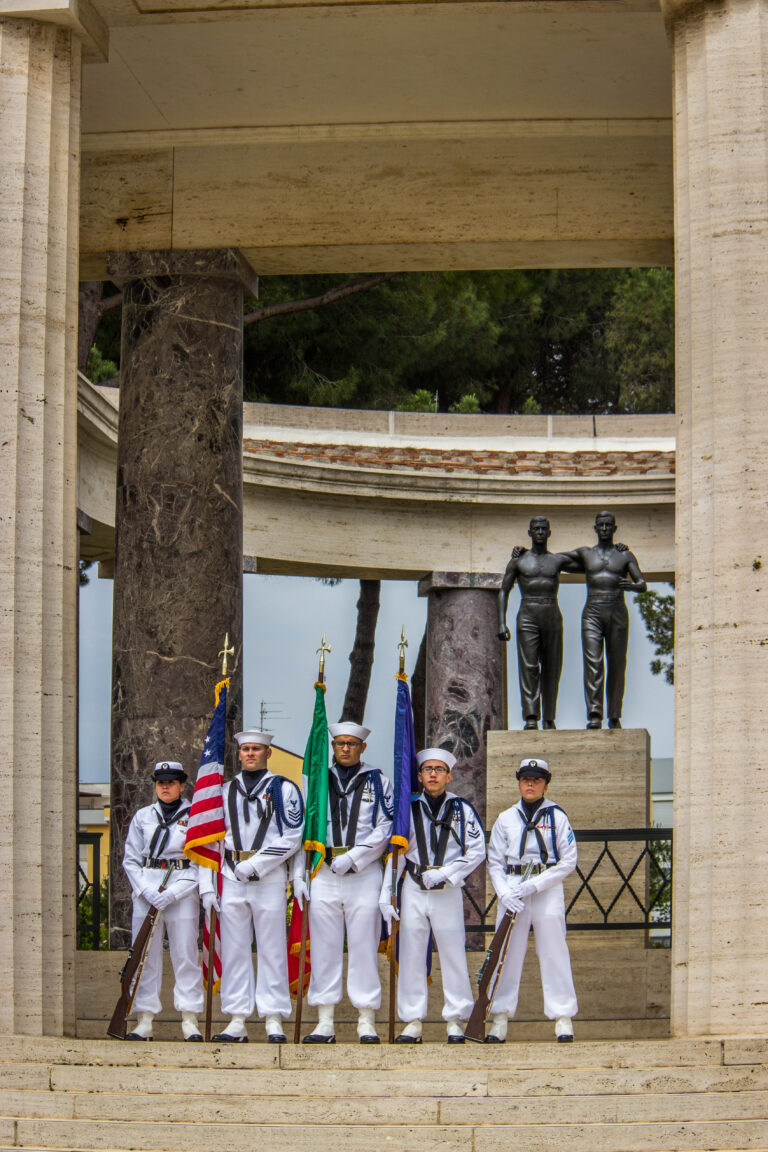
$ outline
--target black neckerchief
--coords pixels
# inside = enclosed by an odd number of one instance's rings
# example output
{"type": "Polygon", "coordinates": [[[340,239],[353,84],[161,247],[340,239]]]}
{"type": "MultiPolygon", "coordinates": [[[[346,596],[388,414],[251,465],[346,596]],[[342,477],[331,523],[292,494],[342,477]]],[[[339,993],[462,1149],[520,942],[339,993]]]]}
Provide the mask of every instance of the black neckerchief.
{"type": "Polygon", "coordinates": [[[339,774],[338,778],[332,770],[329,774],[329,797],[333,835],[333,845],[337,847],[348,846],[354,846],[363,787],[368,777],[367,772],[361,772],[362,765],[360,762],[348,769],[343,769],[334,760],[334,766],[339,774]],[[348,803],[351,796],[351,805],[348,803]]]}
{"type": "Polygon", "coordinates": [[[152,809],[155,813],[158,825],[154,832],[148,852],[149,858],[157,858],[161,856],[167,844],[170,834],[170,828],[184,814],[189,810],[181,799],[169,805],[159,800],[160,812],[156,807],[152,809]]]}
{"type": "MultiPolygon", "coordinates": [[[[526,849],[526,843],[529,833],[533,832],[537,842],[541,863],[546,865],[549,854],[540,830],[536,826],[536,821],[544,803],[544,798],[536,802],[527,802],[521,799],[521,809],[517,810],[524,825],[521,836],[519,855],[521,862],[526,849]]],[[[554,838],[554,824],[553,826],[553,840],[554,838]]]]}
{"type": "Polygon", "coordinates": [[[242,773],[242,779],[236,777],[232,780],[228,796],[228,808],[230,820],[230,830],[235,848],[238,852],[243,850],[237,804],[238,795],[242,797],[242,817],[245,824],[250,824],[250,803],[255,800],[259,822],[253,843],[260,837],[262,841],[266,832],[266,827],[272,816],[271,795],[263,805],[258,795],[268,773],[266,768],[254,773],[242,773]]]}

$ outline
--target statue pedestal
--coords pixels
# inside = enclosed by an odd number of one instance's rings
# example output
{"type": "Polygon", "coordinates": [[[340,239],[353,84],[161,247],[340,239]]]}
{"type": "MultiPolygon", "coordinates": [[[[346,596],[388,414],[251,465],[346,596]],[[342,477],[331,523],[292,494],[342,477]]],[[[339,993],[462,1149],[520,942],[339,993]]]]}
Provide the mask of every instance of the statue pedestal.
{"type": "MultiPolygon", "coordinates": [[[[487,823],[489,830],[500,812],[518,802],[519,790],[515,774],[522,758],[537,756],[548,761],[553,777],[547,795],[566,811],[575,830],[647,828],[650,823],[650,737],[643,729],[607,730],[489,731],[487,742],[487,823]]],[[[648,935],[643,929],[571,930],[568,939],[582,1022],[590,1022],[590,1035],[599,1035],[600,1021],[655,1021],[661,1028],[669,1017],[669,949],[648,946],[648,935]]],[[[612,860],[604,855],[589,884],[602,906],[607,907],[622,888],[620,869],[628,876],[643,847],[640,841],[610,843],[612,860]]],[[[525,966],[516,1021],[522,1039],[526,1023],[544,1018],[538,964],[531,940],[525,966]]],[[[641,919],[642,913],[629,888],[624,888],[610,914],[610,923],[641,919]]],[[[568,919],[572,923],[599,924],[604,918],[594,899],[584,892],[568,919]]],[[[595,843],[580,839],[579,844],[579,867],[586,876],[604,849],[603,840],[595,843]]],[[[644,900],[649,877],[645,859],[635,870],[630,881],[639,897],[644,900]]],[[[580,879],[574,874],[565,883],[566,908],[579,886],[580,879]]]]}

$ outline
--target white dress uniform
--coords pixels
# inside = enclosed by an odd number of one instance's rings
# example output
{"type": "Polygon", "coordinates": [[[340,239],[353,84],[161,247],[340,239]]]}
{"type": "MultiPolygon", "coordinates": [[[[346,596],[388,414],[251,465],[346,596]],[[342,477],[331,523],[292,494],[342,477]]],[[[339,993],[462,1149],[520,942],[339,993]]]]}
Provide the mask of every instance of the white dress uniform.
{"type": "MultiPolygon", "coordinates": [[[[519,880],[519,867],[533,861],[541,870],[529,880],[535,887],[535,893],[525,898],[524,909],[518,913],[511,933],[506,959],[493,1002],[492,1012],[513,1016],[517,1008],[519,988],[530,928],[533,927],[543,990],[545,1015],[550,1019],[574,1016],[578,1010],[566,937],[563,879],[576,868],[577,852],[574,834],[566,813],[545,796],[529,824],[522,801],[501,813],[493,826],[488,850],[489,872],[497,896],[519,880]],[[518,875],[509,870],[518,868],[518,875]]],[[[500,906],[497,915],[497,927],[504,910],[500,906]]]]}
{"type": "MultiPolygon", "coordinates": [[[[467,968],[462,890],[465,880],[485,859],[484,831],[477,813],[468,801],[446,791],[436,817],[424,796],[412,803],[408,849],[398,860],[398,872],[407,871],[402,887],[399,941],[399,973],[397,991],[397,1008],[400,1019],[406,1023],[423,1019],[427,1013],[427,952],[431,931],[435,938],[440,959],[444,1000],[442,1014],[444,1020],[467,1020],[471,1014],[474,999],[467,968]],[[449,878],[440,886],[425,890],[420,879],[423,870],[437,867],[444,869],[449,878]]],[[[389,858],[379,899],[382,904],[391,902],[392,862],[389,858]]]]}
{"type": "Polygon", "coordinates": [[[174,1005],[177,1011],[197,1014],[204,1009],[202,977],[198,952],[199,903],[198,896],[198,868],[183,856],[190,805],[183,800],[173,816],[166,822],[160,802],[138,810],[131,821],[125,846],[123,864],[133,892],[132,935],[134,939],[151,906],[145,894],[157,890],[171,868],[171,875],[165,890],[173,895],[173,901],[159,914],[149,947],[142,975],[133,1006],[135,1012],[156,1015],[161,1011],[160,995],[162,978],[163,936],[167,934],[175,980],[174,1005]]]}
{"type": "MultiPolygon", "coordinates": [[[[378,1010],[381,1002],[381,988],[378,970],[378,953],[381,925],[378,903],[382,877],[381,858],[389,842],[393,811],[393,785],[379,770],[362,761],[344,787],[334,764],[329,775],[328,844],[325,860],[312,880],[310,908],[311,971],[307,1000],[313,1006],[338,1004],[342,999],[344,938],[346,929],[348,957],[347,992],[350,1001],[357,1010],[378,1010]],[[329,863],[340,851],[349,853],[351,868],[343,876],[332,873],[329,863]]],[[[298,859],[293,878],[302,879],[303,859],[298,859]]]]}
{"type": "MultiPolygon", "coordinates": [[[[226,1015],[248,1017],[256,1009],[260,1017],[272,1015],[291,1016],[291,1005],[287,967],[286,912],[287,862],[302,844],[303,802],[299,789],[288,779],[264,769],[250,793],[241,773],[224,785],[223,795],[226,829],[220,916],[222,953],[221,1008],[226,1015]],[[233,869],[240,859],[246,859],[253,875],[247,880],[238,880],[233,869]],[[257,949],[257,974],[255,979],[251,947],[254,935],[257,949]]],[[[201,869],[201,892],[214,890],[215,874],[208,869],[201,869]]]]}

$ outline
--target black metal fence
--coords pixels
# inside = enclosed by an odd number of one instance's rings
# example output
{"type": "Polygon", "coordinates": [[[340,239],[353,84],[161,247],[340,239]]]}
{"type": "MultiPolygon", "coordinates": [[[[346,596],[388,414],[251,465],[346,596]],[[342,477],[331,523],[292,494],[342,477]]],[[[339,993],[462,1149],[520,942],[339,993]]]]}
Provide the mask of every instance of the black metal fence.
{"type": "Polygon", "coordinates": [[[77,898],[78,948],[99,950],[100,944],[100,933],[102,913],[101,900],[100,846],[102,837],[102,833],[77,831],[77,898]],[[90,847],[91,868],[92,876],[88,875],[80,860],[80,847],[90,847]]]}
{"type": "MultiPolygon", "coordinates": [[[[655,930],[666,935],[672,929],[672,852],[673,830],[668,828],[574,830],[579,848],[579,863],[575,871],[566,881],[566,922],[569,931],[630,930],[655,930]]],[[[467,931],[494,932],[496,896],[484,907],[480,907],[466,888],[465,897],[479,919],[466,925],[467,931]]]]}

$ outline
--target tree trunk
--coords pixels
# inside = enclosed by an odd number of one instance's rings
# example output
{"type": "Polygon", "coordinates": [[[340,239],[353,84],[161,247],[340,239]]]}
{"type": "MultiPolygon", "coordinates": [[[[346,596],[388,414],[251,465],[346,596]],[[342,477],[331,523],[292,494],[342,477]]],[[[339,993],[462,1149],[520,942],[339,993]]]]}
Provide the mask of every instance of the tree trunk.
{"type": "Polygon", "coordinates": [[[412,687],[411,694],[414,722],[414,734],[417,751],[425,747],[426,688],[426,658],[427,636],[425,627],[411,681],[412,687]]]}
{"type": "Polygon", "coordinates": [[[341,720],[349,720],[359,724],[363,722],[372,669],[375,641],[375,633],[380,604],[380,580],[361,580],[360,579],[360,594],[357,605],[357,624],[355,640],[350,656],[350,673],[341,716],[341,720]]]}

